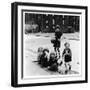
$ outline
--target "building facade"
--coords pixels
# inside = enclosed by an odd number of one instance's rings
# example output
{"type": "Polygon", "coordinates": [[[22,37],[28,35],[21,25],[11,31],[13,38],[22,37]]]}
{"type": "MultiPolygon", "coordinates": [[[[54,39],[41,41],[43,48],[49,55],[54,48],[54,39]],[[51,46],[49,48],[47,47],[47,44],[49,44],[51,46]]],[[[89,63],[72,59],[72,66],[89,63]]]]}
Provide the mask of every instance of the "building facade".
{"type": "Polygon", "coordinates": [[[31,31],[36,32],[54,32],[57,25],[59,25],[62,31],[66,33],[68,33],[79,32],[80,28],[79,26],[80,24],[80,17],[78,16],[62,15],[58,15],[46,14],[36,14],[26,13],[25,16],[25,24],[34,25],[32,26],[37,25],[36,30],[35,28],[31,31]]]}

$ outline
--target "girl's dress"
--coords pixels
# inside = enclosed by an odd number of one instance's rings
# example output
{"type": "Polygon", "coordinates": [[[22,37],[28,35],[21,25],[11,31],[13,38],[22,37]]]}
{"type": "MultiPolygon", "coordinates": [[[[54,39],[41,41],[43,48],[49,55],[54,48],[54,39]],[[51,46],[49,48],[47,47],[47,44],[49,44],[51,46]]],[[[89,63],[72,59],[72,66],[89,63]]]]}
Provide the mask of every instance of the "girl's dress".
{"type": "Polygon", "coordinates": [[[71,52],[72,51],[68,48],[67,48],[65,49],[64,49],[63,53],[64,57],[64,61],[67,62],[68,62],[72,61],[71,52]]]}

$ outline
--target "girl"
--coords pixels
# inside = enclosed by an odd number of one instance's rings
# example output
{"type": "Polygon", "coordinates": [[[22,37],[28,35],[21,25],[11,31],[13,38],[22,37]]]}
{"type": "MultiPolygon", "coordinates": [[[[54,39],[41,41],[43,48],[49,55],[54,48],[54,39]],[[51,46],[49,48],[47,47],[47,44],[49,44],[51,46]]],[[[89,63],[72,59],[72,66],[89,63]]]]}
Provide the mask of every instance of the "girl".
{"type": "Polygon", "coordinates": [[[62,31],[60,29],[59,25],[57,25],[55,31],[55,39],[50,41],[52,42],[50,43],[53,43],[54,51],[55,49],[56,55],[59,59],[60,57],[60,49],[59,51],[61,44],[61,40],[60,40],[62,35],[63,35],[62,31]]]}
{"type": "Polygon", "coordinates": [[[52,71],[57,71],[57,67],[58,65],[57,60],[58,60],[54,52],[52,52],[50,53],[49,62],[49,68],[48,69],[52,71]]]}
{"type": "Polygon", "coordinates": [[[41,56],[40,57],[40,61],[41,67],[48,67],[49,54],[49,50],[47,49],[43,49],[43,52],[41,56]]]}
{"type": "Polygon", "coordinates": [[[60,45],[60,40],[57,38],[53,39],[55,40],[51,40],[51,43],[53,43],[54,51],[56,52],[56,56],[60,58],[60,49],[59,51],[60,45]]]}
{"type": "Polygon", "coordinates": [[[38,64],[41,64],[41,57],[43,53],[43,48],[41,47],[39,47],[37,52],[38,54],[37,58],[38,62],[38,64]]]}
{"type": "Polygon", "coordinates": [[[63,52],[62,56],[64,59],[66,69],[66,73],[71,70],[71,65],[72,57],[72,53],[70,48],[70,44],[67,42],[64,44],[65,48],[63,52]]]}

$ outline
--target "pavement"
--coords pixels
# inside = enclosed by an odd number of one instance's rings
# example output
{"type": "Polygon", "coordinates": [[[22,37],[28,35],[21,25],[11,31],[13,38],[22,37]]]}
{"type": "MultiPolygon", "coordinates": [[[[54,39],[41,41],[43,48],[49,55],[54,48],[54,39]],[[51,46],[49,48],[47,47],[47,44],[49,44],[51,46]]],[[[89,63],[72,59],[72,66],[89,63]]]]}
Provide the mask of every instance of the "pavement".
{"type": "MultiPolygon", "coordinates": [[[[52,32],[51,34],[49,33],[41,34],[43,33],[38,33],[34,34],[30,34],[26,35],[25,33],[24,38],[24,66],[23,64],[24,68],[24,77],[34,76],[41,75],[56,75],[61,73],[56,72],[52,72],[47,70],[46,68],[42,68],[35,62],[33,61],[37,61],[37,51],[38,47],[49,48],[50,52],[54,51],[53,45],[52,45],[50,40],[53,38],[54,38],[54,34],[52,32]]],[[[61,54],[64,49],[64,44],[65,42],[69,42],[70,43],[70,47],[72,51],[72,61],[71,63],[72,67],[72,71],[68,74],[80,74],[81,72],[81,66],[80,51],[80,46],[79,33],[76,33],[72,34],[63,34],[61,41],[61,49],[60,47],[61,54]]]]}

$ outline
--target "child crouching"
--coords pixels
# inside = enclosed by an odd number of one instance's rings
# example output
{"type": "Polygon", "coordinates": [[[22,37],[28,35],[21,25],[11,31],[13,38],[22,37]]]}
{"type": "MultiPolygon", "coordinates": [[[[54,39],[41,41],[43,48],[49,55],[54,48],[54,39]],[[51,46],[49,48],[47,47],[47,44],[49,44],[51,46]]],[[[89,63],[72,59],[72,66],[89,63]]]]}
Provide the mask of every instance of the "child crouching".
{"type": "Polygon", "coordinates": [[[57,58],[54,52],[50,53],[50,55],[48,64],[50,64],[48,66],[50,67],[48,69],[52,71],[57,71],[58,66],[57,59],[57,58]]]}
{"type": "Polygon", "coordinates": [[[49,54],[49,50],[47,49],[41,49],[41,52],[39,52],[38,59],[38,63],[39,63],[41,67],[48,67],[49,54]]]}

